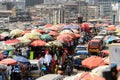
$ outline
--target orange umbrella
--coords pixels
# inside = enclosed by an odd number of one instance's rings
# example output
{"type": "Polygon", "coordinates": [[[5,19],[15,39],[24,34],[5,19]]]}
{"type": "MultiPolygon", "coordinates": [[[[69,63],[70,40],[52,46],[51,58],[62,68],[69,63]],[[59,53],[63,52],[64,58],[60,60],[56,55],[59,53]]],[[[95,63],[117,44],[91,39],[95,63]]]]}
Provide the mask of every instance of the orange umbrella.
{"type": "Polygon", "coordinates": [[[51,24],[46,24],[45,27],[48,28],[54,26],[51,24]]]}
{"type": "Polygon", "coordinates": [[[113,27],[108,27],[107,30],[110,31],[115,31],[116,29],[116,28],[112,26],[113,27]]]}
{"type": "Polygon", "coordinates": [[[30,33],[30,31],[26,30],[28,31],[23,31],[21,34],[23,35],[27,33],[30,33]]]}
{"type": "Polygon", "coordinates": [[[80,34],[76,34],[78,33],[74,34],[75,36],[75,38],[80,38],[80,34]]]}
{"type": "Polygon", "coordinates": [[[9,65],[7,64],[12,65],[16,65],[17,64],[17,60],[16,62],[15,60],[10,58],[5,58],[7,59],[2,59],[4,60],[0,61],[1,64],[9,65]]]}
{"type": "Polygon", "coordinates": [[[82,66],[87,68],[92,69],[94,68],[105,64],[103,59],[100,57],[96,56],[92,56],[88,58],[86,58],[86,59],[82,61],[82,66]]]}
{"type": "Polygon", "coordinates": [[[32,42],[31,45],[34,46],[45,46],[46,44],[46,42],[41,40],[36,40],[32,42]]]}
{"type": "Polygon", "coordinates": [[[65,42],[71,42],[73,40],[73,36],[69,34],[62,34],[58,36],[57,39],[58,41],[65,42]]]}
{"type": "Polygon", "coordinates": [[[106,80],[104,78],[96,76],[89,72],[81,72],[83,73],[79,74],[76,76],[75,77],[73,80],[106,80]]]}
{"type": "Polygon", "coordinates": [[[54,31],[49,32],[51,33],[47,33],[52,36],[57,36],[58,34],[58,32],[54,31]]]}

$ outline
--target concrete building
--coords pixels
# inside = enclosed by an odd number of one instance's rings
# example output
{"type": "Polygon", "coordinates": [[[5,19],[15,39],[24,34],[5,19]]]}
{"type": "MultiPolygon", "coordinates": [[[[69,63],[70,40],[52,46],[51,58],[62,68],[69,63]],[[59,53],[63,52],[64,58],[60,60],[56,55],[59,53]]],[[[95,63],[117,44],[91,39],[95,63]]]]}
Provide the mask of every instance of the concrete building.
{"type": "Polygon", "coordinates": [[[98,15],[102,18],[106,18],[104,17],[111,18],[112,12],[112,4],[114,3],[118,3],[118,0],[98,0],[98,15]]]}
{"type": "Polygon", "coordinates": [[[98,7],[94,5],[88,5],[88,19],[93,19],[98,18],[98,7]]]}

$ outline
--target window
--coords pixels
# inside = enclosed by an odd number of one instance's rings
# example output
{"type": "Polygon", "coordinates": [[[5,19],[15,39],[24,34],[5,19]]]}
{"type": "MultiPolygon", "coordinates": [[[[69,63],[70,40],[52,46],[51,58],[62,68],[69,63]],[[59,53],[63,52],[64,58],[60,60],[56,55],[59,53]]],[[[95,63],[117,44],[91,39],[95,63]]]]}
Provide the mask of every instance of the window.
{"type": "Polygon", "coordinates": [[[38,68],[37,64],[31,64],[31,70],[38,70],[38,68]]]}
{"type": "Polygon", "coordinates": [[[90,42],[90,45],[93,46],[98,46],[99,45],[98,42],[90,42]]]}

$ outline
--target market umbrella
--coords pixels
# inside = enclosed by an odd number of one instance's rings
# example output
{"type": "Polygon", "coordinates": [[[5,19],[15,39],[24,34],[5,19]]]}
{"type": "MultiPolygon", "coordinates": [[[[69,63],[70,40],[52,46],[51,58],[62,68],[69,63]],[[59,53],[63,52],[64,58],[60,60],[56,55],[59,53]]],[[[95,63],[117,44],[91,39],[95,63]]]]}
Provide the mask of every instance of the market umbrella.
{"type": "Polygon", "coordinates": [[[113,27],[109,27],[105,30],[111,31],[115,31],[116,29],[116,28],[112,26],[113,27]]]}
{"type": "Polygon", "coordinates": [[[80,34],[76,34],[78,33],[74,34],[75,36],[75,38],[80,38],[80,34]]]}
{"type": "Polygon", "coordinates": [[[78,30],[74,29],[72,29],[73,32],[78,34],[80,32],[78,30]]]}
{"type": "Polygon", "coordinates": [[[120,32],[119,32],[115,34],[117,35],[115,36],[120,36],[120,32]]]}
{"type": "Polygon", "coordinates": [[[45,26],[46,28],[51,27],[54,25],[52,24],[46,24],[45,26]]]}
{"type": "Polygon", "coordinates": [[[72,80],[106,80],[104,78],[97,76],[94,74],[90,72],[83,72],[78,74],[74,77],[74,79],[72,80]]]}
{"type": "Polygon", "coordinates": [[[62,47],[63,46],[61,42],[56,40],[51,42],[53,43],[53,45],[57,47],[62,47]]]}
{"type": "Polygon", "coordinates": [[[52,36],[57,36],[58,34],[58,32],[54,31],[50,31],[48,34],[52,36]]]}
{"type": "Polygon", "coordinates": [[[44,35],[41,35],[40,39],[41,37],[41,41],[42,40],[48,41],[53,40],[53,37],[47,34],[42,34],[44,35]]]}
{"type": "Polygon", "coordinates": [[[10,36],[10,33],[8,32],[2,32],[0,35],[5,37],[10,36]]]}
{"type": "Polygon", "coordinates": [[[21,43],[30,43],[32,41],[29,39],[24,37],[20,37],[16,39],[20,40],[21,43]]]}
{"type": "Polygon", "coordinates": [[[34,33],[28,33],[23,36],[24,37],[30,39],[40,39],[39,36],[39,32],[38,34],[34,33]]]}
{"type": "Polygon", "coordinates": [[[105,71],[110,71],[110,69],[111,69],[109,65],[104,65],[102,66],[101,66],[94,68],[91,72],[97,75],[98,76],[102,76],[100,77],[104,76],[101,74],[105,71]]]}
{"type": "Polygon", "coordinates": [[[31,45],[34,46],[45,46],[46,44],[46,42],[41,40],[36,40],[32,42],[31,45]]]}
{"type": "Polygon", "coordinates": [[[73,40],[73,36],[72,36],[69,34],[62,34],[58,36],[57,39],[58,41],[65,42],[71,42],[73,40]]]}
{"type": "Polygon", "coordinates": [[[13,46],[9,45],[3,45],[3,49],[6,51],[15,50],[15,48],[13,46]]]}
{"type": "Polygon", "coordinates": [[[17,64],[17,60],[16,62],[15,60],[10,58],[5,58],[7,59],[2,59],[4,60],[0,61],[0,64],[9,65],[7,64],[12,65],[16,65],[17,64]]]}
{"type": "Polygon", "coordinates": [[[13,30],[10,32],[11,37],[12,36],[14,36],[21,35],[22,31],[23,30],[17,29],[13,30]]]}
{"type": "Polygon", "coordinates": [[[13,40],[9,40],[5,41],[5,44],[10,45],[14,45],[20,42],[20,40],[16,39],[11,39],[13,40]]]}
{"type": "Polygon", "coordinates": [[[59,33],[61,34],[68,34],[66,33],[70,34],[74,34],[72,30],[64,30],[59,33]]]}
{"type": "Polygon", "coordinates": [[[25,35],[26,33],[30,33],[31,32],[27,30],[25,31],[24,31],[20,34],[25,35]]]}
{"type": "Polygon", "coordinates": [[[119,33],[120,32],[120,28],[116,28],[116,31],[114,31],[119,33]]]}
{"type": "Polygon", "coordinates": [[[103,59],[100,57],[96,56],[92,56],[88,58],[87,58],[82,61],[82,66],[87,68],[92,69],[96,67],[101,66],[105,64],[103,59]]]}
{"type": "Polygon", "coordinates": [[[16,60],[18,62],[26,63],[30,63],[30,61],[24,57],[20,56],[17,56],[13,59],[16,60]]]}

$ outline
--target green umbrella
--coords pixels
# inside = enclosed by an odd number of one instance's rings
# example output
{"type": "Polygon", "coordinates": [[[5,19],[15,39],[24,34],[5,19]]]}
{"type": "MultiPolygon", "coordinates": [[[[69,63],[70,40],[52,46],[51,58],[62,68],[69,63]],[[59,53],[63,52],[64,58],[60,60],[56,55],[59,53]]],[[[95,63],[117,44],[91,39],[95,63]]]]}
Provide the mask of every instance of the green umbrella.
{"type": "Polygon", "coordinates": [[[53,37],[47,34],[43,34],[43,36],[42,34],[40,38],[43,40],[49,41],[54,39],[53,38],[53,37]]]}

